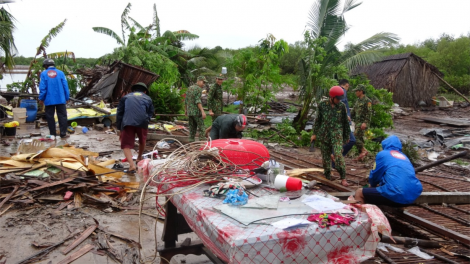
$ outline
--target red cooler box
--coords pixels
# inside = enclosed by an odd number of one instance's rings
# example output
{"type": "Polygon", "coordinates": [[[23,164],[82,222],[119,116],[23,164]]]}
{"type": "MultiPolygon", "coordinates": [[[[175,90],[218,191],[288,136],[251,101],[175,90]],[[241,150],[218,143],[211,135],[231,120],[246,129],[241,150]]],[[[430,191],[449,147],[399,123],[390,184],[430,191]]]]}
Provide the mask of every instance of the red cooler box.
{"type": "Polygon", "coordinates": [[[237,165],[244,169],[251,170],[259,167],[266,161],[270,158],[269,152],[266,147],[262,144],[251,140],[243,139],[218,139],[207,143],[209,147],[215,147],[219,148],[219,152],[222,158],[225,162],[229,161],[237,165]]]}

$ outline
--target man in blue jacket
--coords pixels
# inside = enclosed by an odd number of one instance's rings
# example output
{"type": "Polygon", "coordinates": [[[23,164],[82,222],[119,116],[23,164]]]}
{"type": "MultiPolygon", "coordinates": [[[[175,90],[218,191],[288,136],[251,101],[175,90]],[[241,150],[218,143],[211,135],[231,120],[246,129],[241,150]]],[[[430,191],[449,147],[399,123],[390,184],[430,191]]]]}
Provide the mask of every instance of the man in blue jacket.
{"type": "Polygon", "coordinates": [[[146,142],[149,122],[154,113],[154,109],[152,99],[147,94],[149,91],[147,87],[144,83],[138,82],[131,87],[132,92],[121,98],[117,109],[116,120],[117,129],[120,130],[121,149],[123,149],[124,154],[129,163],[129,173],[135,173],[136,169],[136,165],[133,160],[131,149],[133,149],[136,135],[139,139],[139,152],[137,162],[141,161],[146,142]]]}
{"type": "Polygon", "coordinates": [[[43,66],[46,70],[41,73],[40,78],[40,86],[39,84],[40,92],[39,97],[40,103],[45,105],[45,114],[50,134],[56,136],[56,128],[54,116],[55,112],[57,112],[60,132],[60,137],[63,138],[67,137],[67,118],[66,103],[69,99],[70,94],[67,81],[64,73],[61,71],[55,68],[55,62],[51,59],[45,59],[43,62],[43,66]]]}
{"type": "Polygon", "coordinates": [[[371,188],[361,188],[356,190],[355,199],[360,202],[378,205],[403,206],[413,203],[420,195],[422,191],[422,186],[420,182],[416,177],[414,168],[409,160],[401,151],[402,145],[398,137],[392,135],[382,142],[383,151],[379,152],[376,157],[374,168],[370,173],[369,177],[369,181],[371,188]]]}

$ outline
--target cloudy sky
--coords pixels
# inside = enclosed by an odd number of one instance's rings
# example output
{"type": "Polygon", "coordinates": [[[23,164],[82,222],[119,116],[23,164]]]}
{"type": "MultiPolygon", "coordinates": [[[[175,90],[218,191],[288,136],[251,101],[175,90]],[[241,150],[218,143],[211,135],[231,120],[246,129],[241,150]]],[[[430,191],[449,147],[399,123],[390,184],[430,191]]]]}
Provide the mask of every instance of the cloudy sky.
{"type": "MultiPolygon", "coordinates": [[[[112,51],[118,44],[110,37],[94,32],[91,28],[96,26],[107,27],[121,35],[120,15],[130,1],[132,5],[130,16],[146,27],[152,22],[153,4],[156,3],[162,31],[169,30],[174,31],[184,29],[200,36],[198,40],[187,42],[185,47],[190,47],[195,45],[212,48],[218,45],[224,48],[240,48],[255,44],[269,33],[290,43],[301,40],[305,25],[308,20],[308,12],[314,0],[296,0],[292,1],[268,0],[248,0],[226,1],[204,0],[199,1],[189,0],[60,0],[18,0],[14,3],[3,6],[18,20],[15,41],[20,55],[33,57],[37,46],[50,29],[65,19],[68,19],[62,32],[52,40],[47,52],[73,51],[77,57],[96,58],[112,51]]],[[[470,34],[470,20],[468,14],[470,7],[470,0],[363,0],[363,4],[347,14],[346,20],[352,28],[343,39],[342,44],[350,42],[356,43],[379,32],[393,32],[401,38],[401,43],[412,44],[430,38],[437,38],[443,33],[457,36],[470,34]]]]}

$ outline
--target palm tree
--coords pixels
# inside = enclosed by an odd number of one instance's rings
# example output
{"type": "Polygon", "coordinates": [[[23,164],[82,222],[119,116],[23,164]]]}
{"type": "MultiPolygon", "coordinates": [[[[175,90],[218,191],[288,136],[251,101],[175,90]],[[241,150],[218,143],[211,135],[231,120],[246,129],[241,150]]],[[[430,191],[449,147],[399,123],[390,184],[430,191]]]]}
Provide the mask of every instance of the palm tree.
{"type": "MultiPolygon", "coordinates": [[[[14,41],[13,32],[15,28],[14,22],[16,21],[14,17],[7,11],[2,7],[0,10],[0,53],[3,57],[3,62],[1,63],[9,69],[13,69],[14,64],[13,56],[14,57],[17,50],[14,41]]],[[[5,2],[0,2],[3,3],[5,2]]]]}
{"type": "Polygon", "coordinates": [[[300,114],[300,118],[294,122],[294,126],[299,130],[303,129],[312,103],[317,101],[331,84],[336,84],[335,75],[347,70],[351,70],[357,66],[368,65],[382,58],[381,48],[394,44],[398,42],[398,38],[395,34],[383,32],[376,34],[369,38],[357,44],[348,44],[345,52],[340,52],[338,46],[341,39],[349,29],[344,16],[347,12],[357,7],[362,3],[355,0],[316,0],[309,12],[309,20],[307,24],[308,29],[305,33],[305,41],[308,47],[304,55],[299,62],[300,88],[300,98],[303,102],[303,107],[300,114]]]}

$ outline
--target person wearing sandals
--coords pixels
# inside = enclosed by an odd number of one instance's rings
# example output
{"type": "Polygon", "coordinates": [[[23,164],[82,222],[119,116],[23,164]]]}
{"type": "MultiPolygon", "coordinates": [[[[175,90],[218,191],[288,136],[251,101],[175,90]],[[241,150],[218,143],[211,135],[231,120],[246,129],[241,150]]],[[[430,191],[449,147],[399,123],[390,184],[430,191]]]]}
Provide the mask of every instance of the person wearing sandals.
{"type": "Polygon", "coordinates": [[[365,95],[366,89],[364,85],[360,84],[353,90],[358,98],[355,104],[351,115],[356,125],[354,133],[356,138],[356,147],[360,153],[356,161],[361,161],[365,158],[368,153],[367,149],[365,149],[364,144],[365,141],[364,136],[366,131],[369,127],[372,111],[372,103],[370,99],[365,95]]]}
{"type": "Polygon", "coordinates": [[[136,135],[139,139],[139,152],[137,162],[141,160],[145,148],[149,122],[154,113],[154,109],[152,99],[147,95],[149,91],[147,87],[144,83],[140,82],[135,84],[131,87],[131,92],[120,99],[116,116],[116,123],[117,127],[120,132],[121,149],[123,149],[124,154],[129,163],[128,173],[136,173],[136,163],[133,161],[131,149],[133,149],[136,135]]]}

